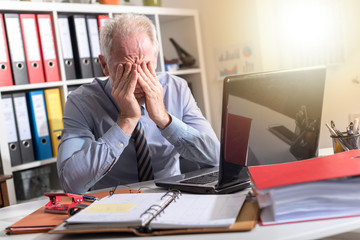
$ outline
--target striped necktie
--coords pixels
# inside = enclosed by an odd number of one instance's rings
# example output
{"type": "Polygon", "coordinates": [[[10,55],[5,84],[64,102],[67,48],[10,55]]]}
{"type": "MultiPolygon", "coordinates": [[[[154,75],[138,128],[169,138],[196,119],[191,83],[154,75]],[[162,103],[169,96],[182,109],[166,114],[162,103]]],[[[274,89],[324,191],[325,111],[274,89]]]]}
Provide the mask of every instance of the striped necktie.
{"type": "Polygon", "coordinates": [[[150,153],[148,147],[146,139],[144,134],[144,130],[141,122],[139,121],[136,126],[133,132],[133,136],[135,141],[135,146],[137,159],[138,173],[138,178],[140,182],[142,181],[146,181],[154,179],[152,166],[150,153]]]}

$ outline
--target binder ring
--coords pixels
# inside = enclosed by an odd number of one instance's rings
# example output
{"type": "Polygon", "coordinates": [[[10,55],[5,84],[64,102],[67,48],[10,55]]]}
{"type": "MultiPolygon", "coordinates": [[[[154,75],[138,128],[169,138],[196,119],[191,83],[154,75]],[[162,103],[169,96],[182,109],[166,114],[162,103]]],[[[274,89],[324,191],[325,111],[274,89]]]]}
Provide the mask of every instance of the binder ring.
{"type": "Polygon", "coordinates": [[[33,62],[32,65],[34,68],[38,68],[38,64],[35,62],[33,62]]]}
{"type": "Polygon", "coordinates": [[[48,66],[50,67],[54,67],[54,62],[52,61],[48,61],[48,66]]]}
{"type": "Polygon", "coordinates": [[[58,134],[56,137],[57,140],[60,140],[61,138],[61,134],[58,134]]]}
{"type": "Polygon", "coordinates": [[[12,143],[9,144],[9,148],[11,151],[15,151],[17,149],[16,144],[12,143]]]}
{"type": "Polygon", "coordinates": [[[85,58],[87,59],[84,59],[82,60],[85,65],[88,65],[90,61],[88,60],[90,59],[85,58]]]}
{"type": "Polygon", "coordinates": [[[169,190],[161,197],[161,201],[164,197],[169,196],[174,200],[177,198],[178,198],[180,197],[178,196],[182,194],[180,190],[176,189],[171,189],[173,190],[169,190]]]}
{"type": "Polygon", "coordinates": [[[98,64],[99,63],[99,59],[97,58],[95,58],[94,61],[94,63],[98,64]]]}
{"type": "Polygon", "coordinates": [[[1,70],[6,70],[7,68],[8,67],[4,64],[1,64],[0,67],[1,70]]]}
{"type": "Polygon", "coordinates": [[[141,217],[146,214],[148,214],[152,215],[153,219],[154,218],[162,211],[163,211],[162,207],[159,205],[156,204],[152,205],[144,212],[139,216],[141,217]]]}
{"type": "Polygon", "coordinates": [[[41,141],[42,144],[46,144],[47,143],[47,139],[46,138],[42,138],[41,141]]]}
{"type": "Polygon", "coordinates": [[[65,60],[65,64],[68,66],[72,66],[72,61],[70,60],[65,60]]]}
{"type": "Polygon", "coordinates": [[[25,148],[29,148],[30,146],[30,145],[29,141],[25,140],[23,141],[22,142],[22,143],[25,148]]]}
{"type": "Polygon", "coordinates": [[[16,65],[18,69],[22,69],[23,68],[23,64],[21,63],[17,63],[16,65]]]}

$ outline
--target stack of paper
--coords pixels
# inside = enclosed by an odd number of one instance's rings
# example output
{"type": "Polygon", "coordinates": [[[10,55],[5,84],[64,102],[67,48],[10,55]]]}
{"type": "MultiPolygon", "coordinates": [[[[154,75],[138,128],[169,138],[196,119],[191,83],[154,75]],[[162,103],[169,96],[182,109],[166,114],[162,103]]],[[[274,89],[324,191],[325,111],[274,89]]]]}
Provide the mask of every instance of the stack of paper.
{"type": "Polygon", "coordinates": [[[249,171],[255,186],[258,202],[261,209],[261,224],[266,225],[333,218],[360,215],[360,206],[359,202],[360,196],[360,150],[353,150],[324,157],[305,160],[294,162],[270,165],[249,167],[249,171]]]}

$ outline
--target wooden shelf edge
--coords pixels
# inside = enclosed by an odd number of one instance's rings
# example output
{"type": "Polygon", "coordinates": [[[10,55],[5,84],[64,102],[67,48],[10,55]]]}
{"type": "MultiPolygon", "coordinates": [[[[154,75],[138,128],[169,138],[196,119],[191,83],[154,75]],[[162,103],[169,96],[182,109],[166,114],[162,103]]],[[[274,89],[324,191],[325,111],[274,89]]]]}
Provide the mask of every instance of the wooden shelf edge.
{"type": "Polygon", "coordinates": [[[11,168],[12,172],[24,170],[30,169],[36,167],[47,165],[56,162],[57,158],[55,157],[56,158],[52,158],[44,160],[36,160],[32,162],[27,163],[16,166],[15,166],[11,168]]]}

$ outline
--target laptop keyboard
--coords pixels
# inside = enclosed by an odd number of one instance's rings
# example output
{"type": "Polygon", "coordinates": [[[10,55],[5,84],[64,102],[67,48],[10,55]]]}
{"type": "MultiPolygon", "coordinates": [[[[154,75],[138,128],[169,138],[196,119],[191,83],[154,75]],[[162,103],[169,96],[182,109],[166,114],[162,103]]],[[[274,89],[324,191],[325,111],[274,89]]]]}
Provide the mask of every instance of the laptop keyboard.
{"type": "Polygon", "coordinates": [[[216,171],[218,172],[214,172],[203,175],[196,177],[188,179],[181,181],[180,182],[180,183],[195,184],[205,184],[213,182],[217,180],[218,180],[218,173],[220,172],[216,171]]]}

